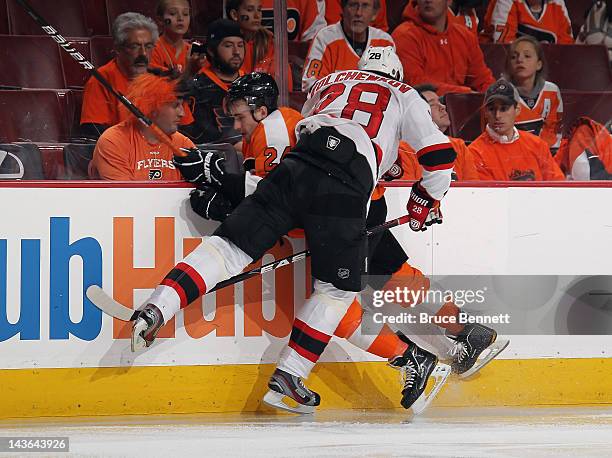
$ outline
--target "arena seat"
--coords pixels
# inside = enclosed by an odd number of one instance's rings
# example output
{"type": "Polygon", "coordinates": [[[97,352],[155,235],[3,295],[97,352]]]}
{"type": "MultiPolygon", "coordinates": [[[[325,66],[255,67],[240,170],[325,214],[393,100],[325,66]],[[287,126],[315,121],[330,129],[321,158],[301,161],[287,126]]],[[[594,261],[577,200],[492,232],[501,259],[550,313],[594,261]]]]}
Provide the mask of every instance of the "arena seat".
{"type": "Polygon", "coordinates": [[[454,137],[459,137],[467,141],[473,141],[481,132],[481,109],[484,99],[484,95],[480,93],[468,93],[466,94],[446,94],[445,99],[446,106],[451,122],[448,134],[454,137]]]}
{"type": "Polygon", "coordinates": [[[0,180],[40,180],[45,179],[40,151],[36,145],[29,143],[15,144],[11,143],[9,144],[0,144],[0,180]]]}
{"type": "Polygon", "coordinates": [[[7,9],[6,0],[0,0],[0,34],[10,34],[10,30],[9,26],[8,15],[7,9]]]}
{"type": "MultiPolygon", "coordinates": [[[[61,54],[64,76],[67,88],[82,88],[92,71],[86,69],[81,65],[68,53],[61,50],[61,54]]],[[[72,47],[75,49],[89,61],[91,61],[90,42],[89,38],[67,38],[71,43],[72,47]]]]}
{"type": "Polygon", "coordinates": [[[198,35],[205,36],[207,31],[208,24],[218,18],[223,17],[223,2],[216,0],[192,0],[191,4],[192,6],[192,17],[190,29],[192,35],[196,36],[198,35]]]}
{"type": "Polygon", "coordinates": [[[95,147],[95,143],[71,143],[64,146],[63,151],[63,161],[65,165],[65,179],[78,180],[88,179],[88,166],[93,156],[93,152],[95,147]]]}
{"type": "Polygon", "coordinates": [[[112,30],[112,25],[116,17],[126,12],[138,12],[155,20],[155,8],[158,0],[106,0],[106,7],[109,30],[112,30]]]}
{"type": "Polygon", "coordinates": [[[28,89],[23,90],[0,90],[0,141],[5,142],[25,141],[30,142],[54,142],[59,143],[69,141],[75,114],[74,96],[70,90],[28,89]]]}
{"type": "Polygon", "coordinates": [[[36,145],[41,154],[42,166],[45,179],[50,180],[64,179],[65,174],[63,149],[64,149],[64,143],[37,143],[36,145]]]}
{"type": "Polygon", "coordinates": [[[297,111],[301,112],[303,106],[306,100],[307,96],[306,92],[296,91],[291,91],[289,94],[289,106],[297,111]]]}
{"type": "Polygon", "coordinates": [[[85,17],[88,30],[91,31],[90,36],[103,35],[110,35],[106,5],[106,0],[81,0],[85,10],[85,17]]]}
{"type": "Polygon", "coordinates": [[[590,8],[594,0],[566,0],[565,2],[572,27],[573,36],[576,38],[580,29],[584,22],[586,14],[590,8]]]}
{"type": "Polygon", "coordinates": [[[402,13],[409,0],[388,0],[386,4],[387,12],[387,20],[389,27],[389,34],[402,22],[402,13]]]}
{"type": "Polygon", "coordinates": [[[114,56],[113,45],[113,41],[112,37],[108,36],[94,36],[89,40],[90,48],[91,61],[97,68],[109,62],[114,56]]]}
{"type": "Polygon", "coordinates": [[[508,53],[509,45],[493,43],[480,43],[480,47],[483,53],[485,62],[486,64],[492,72],[494,77],[497,78],[501,77],[504,70],[507,53],[508,53]]]}
{"type": "Polygon", "coordinates": [[[59,47],[51,37],[45,36],[20,36],[2,35],[0,39],[0,62],[2,62],[2,71],[0,71],[0,85],[30,88],[47,88],[62,89],[66,87],[59,47]]]}
{"type": "Polygon", "coordinates": [[[607,91],[612,90],[612,80],[606,46],[600,45],[586,45],[574,44],[572,45],[543,45],[544,51],[548,65],[549,71],[548,79],[558,85],[561,90],[600,91],[607,91]]]}
{"type": "Polygon", "coordinates": [[[562,96],[564,108],[563,127],[564,132],[579,116],[587,116],[603,124],[607,123],[612,117],[612,92],[606,92],[562,91],[562,96]]]}
{"type": "MultiPolygon", "coordinates": [[[[33,9],[38,13],[63,36],[77,36],[82,37],[91,35],[91,30],[88,30],[86,20],[84,7],[81,0],[27,0],[33,9]]],[[[40,27],[15,0],[7,0],[7,10],[10,28],[11,33],[15,35],[40,35],[44,33],[40,27]]]]}

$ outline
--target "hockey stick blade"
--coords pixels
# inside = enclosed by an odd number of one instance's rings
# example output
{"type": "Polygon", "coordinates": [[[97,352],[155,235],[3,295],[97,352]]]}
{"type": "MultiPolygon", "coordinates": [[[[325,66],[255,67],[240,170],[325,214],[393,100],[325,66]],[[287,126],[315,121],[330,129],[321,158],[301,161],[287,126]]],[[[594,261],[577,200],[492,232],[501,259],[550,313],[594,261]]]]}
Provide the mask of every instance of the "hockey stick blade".
{"type": "Polygon", "coordinates": [[[315,406],[307,406],[299,404],[298,403],[296,407],[292,407],[287,404],[283,400],[286,396],[281,393],[276,392],[270,389],[263,397],[263,402],[269,406],[275,408],[283,410],[291,413],[300,414],[313,414],[315,410],[315,406]]]}
{"type": "Polygon", "coordinates": [[[413,415],[418,415],[424,411],[430,404],[437,395],[447,380],[451,372],[451,368],[448,364],[438,363],[429,377],[434,380],[434,386],[428,394],[425,390],[421,395],[413,404],[411,408],[413,415]]]}
{"type": "Polygon", "coordinates": [[[87,289],[86,294],[87,298],[97,307],[106,314],[123,321],[134,321],[138,314],[138,312],[117,302],[106,293],[97,285],[92,285],[87,289]]]}
{"type": "Polygon", "coordinates": [[[473,375],[474,375],[490,362],[506,348],[508,347],[510,341],[507,339],[498,339],[483,351],[484,356],[481,354],[480,358],[476,362],[469,370],[457,376],[461,379],[465,379],[473,375]]]}

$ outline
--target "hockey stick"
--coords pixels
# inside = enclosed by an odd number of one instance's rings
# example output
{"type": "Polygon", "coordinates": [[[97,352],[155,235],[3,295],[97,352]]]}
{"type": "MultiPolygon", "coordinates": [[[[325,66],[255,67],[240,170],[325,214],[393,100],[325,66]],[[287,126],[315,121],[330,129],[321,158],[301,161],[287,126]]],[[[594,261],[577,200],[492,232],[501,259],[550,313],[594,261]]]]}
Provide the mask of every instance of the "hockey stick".
{"type": "MultiPolygon", "coordinates": [[[[125,306],[116,301],[106,293],[97,285],[92,285],[86,290],[86,295],[93,304],[108,315],[123,321],[134,321],[138,317],[139,311],[125,306]]],[[[207,291],[206,294],[236,283],[241,282],[249,278],[268,272],[304,259],[310,255],[309,250],[305,250],[292,255],[240,274],[218,283],[215,287],[207,291]]],[[[406,223],[409,219],[408,215],[402,216],[366,230],[366,236],[370,237],[383,231],[406,223]]]]}
{"type": "Polygon", "coordinates": [[[116,91],[104,77],[99,72],[92,63],[86,60],[84,56],[80,53],[55,29],[46,21],[24,0],[16,0],[24,9],[33,20],[40,25],[44,32],[53,38],[58,43],[61,48],[69,54],[82,66],[86,69],[91,71],[92,75],[116,98],[145,126],[150,128],[160,141],[170,148],[175,155],[183,157],[187,155],[172,143],[171,139],[150,119],[146,116],[122,94],[116,91]]]}

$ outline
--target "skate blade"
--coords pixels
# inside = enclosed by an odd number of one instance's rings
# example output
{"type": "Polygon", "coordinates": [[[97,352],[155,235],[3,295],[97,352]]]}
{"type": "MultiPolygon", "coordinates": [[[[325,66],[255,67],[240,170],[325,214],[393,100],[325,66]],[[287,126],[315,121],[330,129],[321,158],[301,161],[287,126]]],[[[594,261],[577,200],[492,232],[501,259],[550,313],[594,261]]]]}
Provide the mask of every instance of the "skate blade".
{"type": "Polygon", "coordinates": [[[498,339],[483,351],[483,352],[484,356],[481,355],[474,365],[467,371],[457,376],[461,379],[465,379],[475,374],[487,364],[493,360],[500,353],[508,346],[510,341],[507,339],[498,339]]]}
{"type": "Polygon", "coordinates": [[[437,395],[440,390],[447,380],[451,373],[451,369],[450,365],[442,363],[438,363],[429,377],[434,380],[434,387],[427,393],[426,391],[422,393],[420,397],[415,401],[411,407],[413,415],[418,415],[424,411],[437,395]]]}
{"type": "Polygon", "coordinates": [[[284,402],[283,398],[287,396],[269,389],[263,398],[263,402],[269,406],[297,414],[313,414],[315,410],[315,406],[307,406],[299,404],[295,407],[290,406],[284,402]]]}
{"type": "Polygon", "coordinates": [[[123,321],[133,321],[137,315],[134,310],[121,304],[113,299],[98,286],[96,285],[92,285],[87,289],[86,294],[87,298],[98,308],[108,315],[123,321]]]}

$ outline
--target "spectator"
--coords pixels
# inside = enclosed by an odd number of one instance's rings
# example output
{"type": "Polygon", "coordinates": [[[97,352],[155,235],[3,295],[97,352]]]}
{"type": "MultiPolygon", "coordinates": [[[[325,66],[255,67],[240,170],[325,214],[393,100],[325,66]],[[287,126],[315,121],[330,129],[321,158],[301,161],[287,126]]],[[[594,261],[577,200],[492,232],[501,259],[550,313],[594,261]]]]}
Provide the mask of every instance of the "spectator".
{"type": "MultiPolygon", "coordinates": [[[[151,57],[151,53],[158,39],[158,28],[151,19],[138,13],[128,12],[118,16],[113,23],[112,32],[115,53],[116,57],[98,69],[99,73],[106,79],[115,90],[121,93],[126,93],[130,81],[138,75],[145,73],[151,57]]],[[[82,135],[89,138],[97,139],[103,131],[121,120],[119,110],[121,104],[95,77],[90,77],[84,88],[83,101],[80,124],[82,135]]]]}
{"type": "MultiPolygon", "coordinates": [[[[478,34],[479,19],[476,11],[476,7],[483,3],[483,0],[453,0],[448,8],[449,15],[449,19],[465,26],[477,36],[478,34]]],[[[408,21],[417,16],[416,9],[416,0],[410,0],[406,5],[402,14],[402,20],[408,21]]]]}
{"type": "Polygon", "coordinates": [[[564,180],[564,175],[554,160],[546,143],[539,137],[527,132],[517,130],[514,124],[516,118],[520,111],[518,90],[509,82],[501,78],[489,88],[485,95],[485,104],[484,108],[487,124],[484,132],[469,146],[469,150],[473,152],[477,170],[481,179],[503,181],[511,180],[518,181],[564,180]]]}
{"type": "Polygon", "coordinates": [[[576,42],[583,44],[602,44],[606,46],[608,50],[609,61],[612,65],[612,0],[599,0],[595,1],[586,15],[585,21],[581,28],[576,42]]]}
{"type": "MultiPolygon", "coordinates": [[[[325,17],[325,0],[287,0],[287,28],[289,41],[310,41],[320,29],[326,26],[325,17]]],[[[273,32],[274,28],[274,0],[262,0],[262,23],[269,31],[273,32]]]]}
{"type": "MultiPolygon", "coordinates": [[[[328,25],[334,24],[340,21],[342,16],[342,9],[341,0],[325,0],[325,19],[328,25]]],[[[387,17],[386,0],[380,0],[380,6],[378,12],[373,19],[370,25],[383,31],[388,32],[389,26],[388,27],[387,17]]],[[[391,0],[396,1],[398,0],[391,0]]]]}
{"type": "Polygon", "coordinates": [[[395,47],[393,39],[385,32],[369,25],[380,8],[380,0],[342,0],[342,20],[335,24],[325,27],[317,33],[309,50],[305,65],[302,80],[302,91],[308,91],[314,82],[327,75],[340,70],[355,69],[363,52],[370,46],[378,46],[382,47],[391,46],[395,47]]]}
{"type": "Polygon", "coordinates": [[[561,140],[560,126],[563,113],[563,105],[560,91],[557,85],[545,79],[546,69],[545,57],[540,44],[536,39],[530,36],[521,36],[511,44],[506,63],[506,77],[517,89],[520,96],[519,104],[521,109],[515,123],[518,129],[527,131],[539,136],[552,148],[557,149],[561,140]]]}
{"type": "MultiPolygon", "coordinates": [[[[262,26],[261,21],[262,15],[261,4],[261,0],[228,0],[226,3],[226,11],[227,17],[237,22],[245,39],[245,56],[242,68],[243,73],[260,72],[275,76],[274,39],[272,33],[262,26]]],[[[292,89],[293,83],[291,70],[288,66],[286,74],[288,78],[288,87],[292,89]]]]}
{"type": "Polygon", "coordinates": [[[484,62],[484,57],[478,43],[478,38],[464,26],[452,20],[452,15],[448,12],[449,0],[417,0],[417,6],[411,21],[400,24],[392,34],[398,47],[397,51],[405,70],[405,80],[410,84],[415,85],[429,82],[436,85],[440,95],[453,92],[485,91],[487,87],[495,81],[491,72],[484,62]]]}
{"type": "MultiPolygon", "coordinates": [[[[463,140],[459,138],[448,137],[457,155],[452,176],[453,180],[463,181],[472,180],[479,180],[472,152],[468,148],[463,140]]],[[[437,88],[429,83],[413,87],[429,105],[432,118],[434,122],[443,133],[446,133],[450,125],[450,120],[445,105],[441,102],[440,98],[437,94],[437,88]]],[[[404,141],[400,142],[399,155],[403,172],[401,179],[406,180],[418,180],[422,178],[422,168],[419,164],[416,157],[416,152],[404,141]]]]}
{"type": "MultiPolygon", "coordinates": [[[[96,145],[89,168],[90,178],[99,178],[107,180],[137,181],[156,180],[182,180],[181,176],[173,163],[173,151],[160,141],[150,128],[146,127],[130,113],[126,120],[107,129],[100,137],[96,145]]],[[[188,138],[177,132],[179,121],[184,114],[181,96],[184,89],[179,79],[147,73],[136,77],[129,86],[127,97],[168,136],[176,147],[190,148],[195,146],[188,138]]]]}
{"type": "Polygon", "coordinates": [[[195,120],[193,124],[180,128],[182,132],[197,143],[206,143],[216,141],[234,144],[240,142],[241,134],[233,128],[233,119],[225,110],[223,102],[230,85],[234,80],[243,75],[241,68],[244,61],[245,51],[243,35],[238,24],[234,21],[226,19],[219,19],[209,24],[206,45],[207,61],[194,79],[194,101],[193,116],[195,120]]]}
{"type": "Polygon", "coordinates": [[[191,12],[189,0],[159,0],[156,9],[156,18],[161,34],[151,55],[151,66],[169,70],[173,69],[181,73],[185,72],[191,74],[199,71],[199,54],[192,52],[192,45],[184,37],[189,30],[191,19],[191,12]]]}
{"type": "Polygon", "coordinates": [[[569,44],[573,43],[571,24],[564,0],[492,0],[488,6],[484,21],[483,41],[503,43],[511,43],[516,38],[523,35],[531,35],[539,41],[561,44],[569,44]]]}

